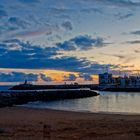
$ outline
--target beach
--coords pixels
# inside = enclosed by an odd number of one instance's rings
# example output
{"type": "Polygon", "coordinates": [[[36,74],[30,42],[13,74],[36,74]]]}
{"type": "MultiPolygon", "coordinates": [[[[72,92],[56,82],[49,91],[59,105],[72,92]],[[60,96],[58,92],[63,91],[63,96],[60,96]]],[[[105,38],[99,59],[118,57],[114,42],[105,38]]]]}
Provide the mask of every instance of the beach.
{"type": "Polygon", "coordinates": [[[90,140],[94,139],[95,140],[113,140],[111,139],[118,140],[140,140],[140,115],[128,115],[114,114],[98,113],[82,112],[62,111],[47,109],[35,109],[20,107],[8,107],[4,108],[0,108],[0,140],[90,140]]]}

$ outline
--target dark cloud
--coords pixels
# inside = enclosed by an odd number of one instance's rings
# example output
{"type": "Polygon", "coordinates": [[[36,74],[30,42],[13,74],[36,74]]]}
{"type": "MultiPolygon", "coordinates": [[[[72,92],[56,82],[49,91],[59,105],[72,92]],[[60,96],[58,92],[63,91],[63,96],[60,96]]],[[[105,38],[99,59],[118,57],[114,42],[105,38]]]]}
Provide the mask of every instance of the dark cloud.
{"type": "Polygon", "coordinates": [[[30,24],[26,21],[23,20],[18,17],[10,17],[8,21],[8,23],[12,25],[13,26],[22,27],[20,28],[26,29],[30,24]]]}
{"type": "MultiPolygon", "coordinates": [[[[7,40],[4,40],[3,43],[15,43],[21,44],[22,42],[20,40],[16,39],[11,39],[7,40]]],[[[7,44],[5,44],[5,45],[6,45],[7,44]]]]}
{"type": "Polygon", "coordinates": [[[3,22],[2,23],[0,27],[0,35],[5,38],[7,38],[11,37],[11,38],[15,36],[15,34],[19,34],[19,32],[23,32],[24,29],[24,31],[26,30],[30,30],[29,28],[31,24],[30,23],[30,22],[20,18],[21,17],[17,17],[11,16],[13,17],[9,17],[7,21],[3,22]]]}
{"type": "MultiPolygon", "coordinates": [[[[42,48],[39,46],[35,46],[27,42],[22,42],[16,39],[13,40],[5,41],[4,42],[4,43],[0,45],[0,49],[1,53],[0,58],[0,67],[11,68],[42,68],[66,70],[76,71],[77,67],[82,67],[86,65],[86,61],[81,59],[77,59],[76,57],[68,57],[64,56],[60,58],[51,58],[58,55],[59,54],[58,49],[59,48],[54,47],[46,48],[42,48]],[[21,46],[13,49],[11,49],[11,48],[11,44],[17,46],[21,46]],[[2,63],[3,62],[5,63],[2,63]]],[[[88,61],[87,63],[89,63],[88,61]]]]}
{"type": "Polygon", "coordinates": [[[40,74],[40,77],[43,81],[48,82],[52,81],[51,77],[49,77],[44,74],[40,74]]]}
{"type": "Polygon", "coordinates": [[[85,35],[87,36],[78,36],[70,40],[72,41],[79,47],[84,50],[86,49],[90,49],[93,45],[96,47],[102,47],[104,43],[103,44],[103,39],[102,38],[98,38],[94,39],[92,37],[85,35]]]}
{"type": "Polygon", "coordinates": [[[86,73],[81,73],[79,76],[79,77],[84,79],[86,81],[92,81],[94,79],[91,77],[92,76],[86,73]]]}
{"type": "Polygon", "coordinates": [[[1,64],[1,67],[13,67],[18,68],[18,66],[23,68],[26,67],[26,68],[29,67],[31,68],[33,65],[33,68],[38,67],[46,66],[46,65],[45,61],[49,61],[50,57],[57,55],[56,49],[55,47],[49,48],[44,48],[44,49],[39,46],[35,46],[30,44],[31,43],[26,42],[26,43],[20,41],[16,39],[12,39],[14,40],[5,41],[3,42],[7,42],[5,44],[1,44],[0,47],[1,49],[0,62],[5,61],[6,63],[2,66],[1,64]],[[11,45],[16,47],[14,48],[15,49],[11,49],[11,45]],[[11,63],[8,64],[8,63],[11,59],[11,63]],[[24,66],[19,66],[22,64],[24,66]],[[34,63],[34,64],[32,63],[33,61],[34,63]],[[15,46],[19,46],[17,47],[15,46]],[[30,64],[31,63],[33,64],[30,64]]]}
{"type": "Polygon", "coordinates": [[[103,11],[99,8],[84,8],[80,11],[82,12],[87,13],[95,12],[93,13],[103,14],[103,11]]]}
{"type": "Polygon", "coordinates": [[[86,67],[89,63],[90,65],[90,62],[86,60],[82,59],[79,59],[75,57],[71,57],[63,56],[64,57],[53,59],[54,60],[50,60],[50,67],[53,67],[53,69],[62,70],[74,72],[84,71],[84,67],[86,67]]]}
{"type": "Polygon", "coordinates": [[[130,34],[136,35],[140,35],[140,30],[138,30],[130,32],[130,34]]]}
{"type": "Polygon", "coordinates": [[[118,20],[122,20],[127,19],[135,15],[133,13],[121,14],[123,13],[119,13],[115,15],[116,18],[117,16],[118,20]]]}
{"type": "Polygon", "coordinates": [[[66,41],[62,43],[57,43],[56,46],[61,49],[67,51],[73,51],[77,49],[77,48],[73,42],[69,41],[66,41]]]}
{"type": "Polygon", "coordinates": [[[107,64],[100,64],[96,62],[91,63],[89,66],[83,68],[83,71],[80,67],[79,70],[79,72],[86,74],[90,74],[88,75],[95,74],[99,74],[104,72],[108,69],[113,68],[118,68],[118,66],[117,65],[107,64]]]}
{"type": "Polygon", "coordinates": [[[140,40],[136,40],[132,41],[128,41],[125,43],[132,44],[140,44],[140,40]]]}
{"type": "Polygon", "coordinates": [[[84,36],[80,35],[82,36],[78,36],[69,40],[64,42],[65,43],[60,43],[56,44],[58,48],[62,49],[63,50],[68,51],[72,50],[71,51],[79,49],[80,50],[88,50],[94,47],[102,47],[106,45],[107,44],[109,43],[105,43],[103,38],[97,37],[99,38],[91,38],[93,37],[86,35],[84,36]]]}
{"type": "Polygon", "coordinates": [[[0,81],[3,82],[22,82],[26,79],[29,81],[37,81],[38,77],[36,74],[32,74],[32,73],[27,74],[19,72],[13,72],[9,73],[0,73],[0,81]]]}
{"type": "Polygon", "coordinates": [[[0,19],[4,17],[8,16],[7,12],[3,10],[0,9],[0,19]]]}
{"type": "Polygon", "coordinates": [[[35,24],[35,25],[39,25],[42,26],[42,24],[40,20],[38,20],[38,18],[33,14],[29,14],[27,18],[27,20],[35,24]]]}
{"type": "Polygon", "coordinates": [[[73,28],[72,23],[69,21],[64,21],[66,22],[62,23],[62,27],[67,30],[72,30],[73,28]]]}
{"type": "Polygon", "coordinates": [[[88,73],[100,73],[104,67],[109,67],[113,65],[102,65],[96,62],[91,62],[87,60],[85,59],[87,58],[78,58],[70,56],[64,56],[58,57],[56,56],[60,55],[58,47],[51,47],[43,48],[40,46],[33,45],[28,42],[23,42],[19,40],[15,39],[11,40],[7,40],[0,44],[0,67],[3,68],[12,68],[31,69],[38,69],[43,68],[59,70],[75,72],[88,73]]]}
{"type": "Polygon", "coordinates": [[[64,81],[75,81],[77,77],[76,78],[75,74],[68,74],[70,75],[65,75],[64,77],[64,81]]]}

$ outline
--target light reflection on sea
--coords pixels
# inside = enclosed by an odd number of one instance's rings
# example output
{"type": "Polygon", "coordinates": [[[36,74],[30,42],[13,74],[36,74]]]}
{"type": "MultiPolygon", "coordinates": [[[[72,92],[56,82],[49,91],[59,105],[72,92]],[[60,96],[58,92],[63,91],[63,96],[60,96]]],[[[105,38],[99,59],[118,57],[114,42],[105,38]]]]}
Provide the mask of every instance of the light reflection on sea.
{"type": "Polygon", "coordinates": [[[133,93],[129,92],[130,93],[122,92],[99,92],[101,96],[97,96],[88,98],[76,99],[66,100],[41,102],[31,102],[25,105],[21,105],[25,107],[38,108],[46,108],[62,110],[80,111],[93,112],[98,112],[117,113],[140,113],[140,92],[133,93]]]}

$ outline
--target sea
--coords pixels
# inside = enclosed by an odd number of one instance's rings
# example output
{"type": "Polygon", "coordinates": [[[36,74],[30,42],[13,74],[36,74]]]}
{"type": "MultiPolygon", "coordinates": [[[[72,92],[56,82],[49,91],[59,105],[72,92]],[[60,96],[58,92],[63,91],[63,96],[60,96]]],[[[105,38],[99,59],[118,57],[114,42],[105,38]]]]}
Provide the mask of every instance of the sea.
{"type": "Polygon", "coordinates": [[[21,106],[32,108],[48,109],[63,110],[71,111],[86,112],[101,113],[105,113],[124,114],[140,114],[140,92],[105,92],[97,91],[101,94],[98,96],[90,97],[86,98],[74,99],[70,99],[55,101],[51,101],[43,102],[39,101],[35,102],[30,102],[27,104],[21,106]]]}
{"type": "MultiPolygon", "coordinates": [[[[100,95],[98,96],[90,97],[86,98],[74,99],[69,99],[54,101],[49,101],[43,102],[39,101],[35,102],[30,102],[26,104],[22,105],[19,105],[22,107],[46,109],[53,109],[60,110],[75,111],[84,112],[103,113],[109,113],[128,114],[140,114],[140,92],[112,92],[96,91],[100,93],[100,95]]],[[[0,90],[6,90],[12,86],[0,86],[0,90]]]]}
{"type": "Polygon", "coordinates": [[[14,85],[0,85],[0,91],[4,90],[8,90],[9,88],[13,86],[14,85]]]}

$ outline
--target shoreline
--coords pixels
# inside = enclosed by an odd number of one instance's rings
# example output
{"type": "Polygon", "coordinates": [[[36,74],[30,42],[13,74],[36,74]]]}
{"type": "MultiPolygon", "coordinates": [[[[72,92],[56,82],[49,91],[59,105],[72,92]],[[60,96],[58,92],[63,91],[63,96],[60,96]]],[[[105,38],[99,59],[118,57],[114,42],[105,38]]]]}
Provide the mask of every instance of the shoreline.
{"type": "Polygon", "coordinates": [[[28,139],[29,140],[49,140],[75,140],[79,139],[84,140],[93,140],[91,139],[98,140],[113,140],[111,139],[118,140],[122,140],[126,139],[130,140],[133,139],[135,140],[140,139],[140,115],[133,115],[111,114],[98,113],[84,112],[80,112],[59,110],[47,109],[37,109],[21,107],[7,107],[3,108],[0,108],[0,139],[3,140],[11,139],[18,140],[28,139]]]}
{"type": "MultiPolygon", "coordinates": [[[[71,110],[59,109],[45,108],[34,108],[30,107],[18,106],[14,106],[11,108],[24,109],[35,110],[42,111],[40,110],[44,111],[48,111],[61,113],[65,113],[74,114],[75,113],[76,114],[91,115],[111,115],[115,116],[113,115],[118,116],[140,116],[140,113],[129,113],[125,112],[127,113],[115,112],[106,112],[102,111],[98,112],[94,112],[81,110],[71,110]]],[[[10,108],[12,107],[7,107],[10,108]]]]}
{"type": "Polygon", "coordinates": [[[59,111],[70,112],[83,113],[96,114],[100,114],[115,115],[123,115],[127,116],[128,115],[133,115],[131,116],[136,115],[140,115],[140,113],[135,113],[131,112],[133,113],[129,112],[116,112],[102,111],[96,111],[94,112],[86,110],[74,110],[60,109],[48,108],[50,107],[46,108],[40,108],[42,107],[38,108],[36,107],[32,107],[21,105],[17,105],[12,107],[23,108],[31,109],[46,110],[50,110],[59,111]]]}

